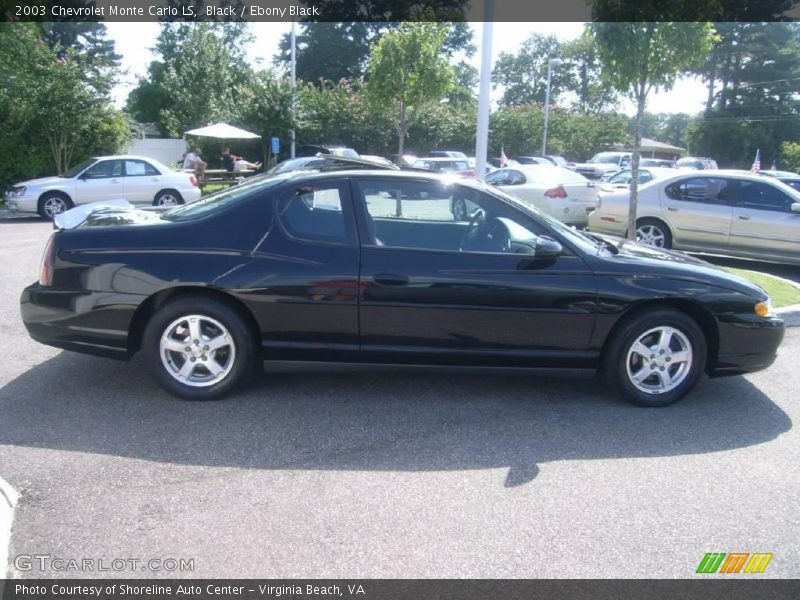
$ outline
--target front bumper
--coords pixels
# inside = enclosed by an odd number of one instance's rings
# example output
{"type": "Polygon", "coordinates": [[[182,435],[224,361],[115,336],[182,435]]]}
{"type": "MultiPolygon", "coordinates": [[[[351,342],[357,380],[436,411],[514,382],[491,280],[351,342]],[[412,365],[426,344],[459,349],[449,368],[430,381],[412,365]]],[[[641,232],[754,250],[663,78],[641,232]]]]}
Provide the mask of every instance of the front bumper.
{"type": "Polygon", "coordinates": [[[125,294],[87,291],[59,290],[41,286],[36,282],[24,289],[20,299],[20,309],[23,322],[30,336],[40,343],[68,350],[105,357],[121,359],[129,358],[129,329],[136,307],[143,298],[125,294]]]}
{"type": "Polygon", "coordinates": [[[30,196],[18,196],[14,194],[6,194],[4,199],[5,199],[6,208],[13,212],[27,212],[36,213],[38,208],[37,203],[37,198],[30,196]]]}
{"type": "Polygon", "coordinates": [[[718,319],[719,337],[719,348],[716,362],[709,370],[709,375],[713,377],[744,374],[758,371],[768,368],[776,359],[778,349],[785,335],[785,325],[782,319],[775,317],[762,318],[754,314],[750,316],[736,315],[718,319]]]}

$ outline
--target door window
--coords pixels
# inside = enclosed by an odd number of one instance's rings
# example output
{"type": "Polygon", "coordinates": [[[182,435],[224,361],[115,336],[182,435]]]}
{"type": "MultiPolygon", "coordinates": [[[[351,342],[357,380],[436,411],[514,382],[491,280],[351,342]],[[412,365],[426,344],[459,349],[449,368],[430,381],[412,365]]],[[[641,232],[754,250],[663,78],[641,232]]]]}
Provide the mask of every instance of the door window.
{"type": "Polygon", "coordinates": [[[348,244],[355,243],[354,233],[348,217],[349,209],[347,202],[347,182],[314,182],[311,184],[289,189],[277,198],[277,213],[282,224],[289,235],[295,238],[308,241],[348,244]]]}
{"type": "Polygon", "coordinates": [[[117,177],[122,176],[122,161],[118,160],[107,160],[105,161],[101,161],[92,166],[84,173],[84,177],[88,179],[99,179],[117,177]]]}
{"type": "Polygon", "coordinates": [[[525,215],[514,210],[496,198],[472,188],[454,183],[394,179],[388,180],[371,179],[357,182],[361,196],[365,199],[366,220],[363,244],[396,248],[458,252],[476,252],[534,254],[538,237],[546,232],[544,227],[525,215]],[[454,214],[464,214],[470,215],[468,221],[456,221],[454,214]]]}
{"type": "Polygon", "coordinates": [[[706,204],[727,204],[730,196],[729,181],[723,178],[697,177],[676,182],[667,187],[665,191],[667,196],[671,199],[706,204]]]}
{"type": "Polygon", "coordinates": [[[125,160],[124,163],[126,176],[155,176],[160,175],[160,172],[147,162],[139,160],[125,160]]]}
{"type": "Polygon", "coordinates": [[[755,181],[739,180],[733,196],[734,205],[739,207],[777,212],[791,212],[791,205],[794,201],[789,195],[769,184],[755,181]]]}

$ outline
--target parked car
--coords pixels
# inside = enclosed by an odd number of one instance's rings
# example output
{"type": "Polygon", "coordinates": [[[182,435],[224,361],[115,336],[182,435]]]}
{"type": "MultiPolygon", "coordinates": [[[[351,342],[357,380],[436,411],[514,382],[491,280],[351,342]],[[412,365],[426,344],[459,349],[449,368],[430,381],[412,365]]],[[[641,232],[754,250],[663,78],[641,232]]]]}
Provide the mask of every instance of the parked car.
{"type": "Polygon", "coordinates": [[[399,168],[388,160],[380,157],[363,155],[355,158],[333,155],[320,155],[313,157],[304,157],[284,160],[261,177],[268,177],[298,171],[324,171],[334,169],[340,169],[344,166],[363,169],[383,169],[398,170],[399,168]]]}
{"type": "MultiPolygon", "coordinates": [[[[595,209],[597,201],[597,189],[594,183],[574,171],[550,165],[522,165],[518,167],[506,168],[496,171],[486,177],[486,183],[494,186],[566,224],[580,226],[587,225],[587,213],[595,209]]],[[[470,207],[461,202],[453,206],[453,214],[457,220],[469,220],[470,207]]]]}
{"type": "Polygon", "coordinates": [[[568,161],[565,157],[556,155],[547,155],[544,157],[549,160],[556,166],[567,168],[575,168],[575,163],[571,161],[568,161]]]}
{"type": "Polygon", "coordinates": [[[703,170],[718,170],[718,166],[715,160],[707,157],[684,157],[675,162],[675,167],[680,169],[703,170]]]}
{"type": "Polygon", "coordinates": [[[388,159],[380,156],[374,155],[365,155],[363,154],[358,157],[362,160],[380,165],[387,166],[392,166],[395,164],[388,159]]]}
{"type": "Polygon", "coordinates": [[[411,166],[414,169],[430,171],[436,173],[445,173],[445,172],[467,177],[474,177],[474,170],[470,167],[467,159],[459,159],[435,157],[417,159],[411,166]]]}
{"type": "Polygon", "coordinates": [[[156,381],[169,392],[191,400],[217,399],[244,383],[265,359],[439,365],[521,367],[587,377],[601,369],[615,390],[632,403],[662,407],[687,394],[705,371],[714,377],[762,370],[772,363],[784,334],[784,322],[771,314],[769,297],[760,287],[701,261],[681,254],[578,232],[498,189],[473,180],[446,178],[406,171],[346,171],[285,174],[230,188],[193,204],[161,212],[107,207],[91,212],[71,229],[58,229],[46,243],[39,280],[22,291],[21,312],[25,327],[35,340],[67,350],[125,359],[140,351],[156,381]],[[468,223],[455,221],[448,210],[454,197],[466,197],[478,207],[468,223]]]}
{"type": "MultiPolygon", "coordinates": [[[[754,174],[713,171],[694,172],[680,171],[675,175],[645,184],[639,189],[637,215],[637,239],[643,243],[661,248],[730,255],[745,258],[800,264],[800,192],[777,180],[754,174]]],[[[622,236],[626,235],[629,195],[627,191],[604,192],[600,190],[597,210],[589,216],[589,231],[622,236]]]]}
{"type": "Polygon", "coordinates": [[[514,158],[516,162],[521,165],[546,165],[552,166],[554,163],[547,158],[539,156],[518,156],[514,158]]]}
{"type": "Polygon", "coordinates": [[[496,168],[503,168],[507,166],[517,166],[521,164],[514,159],[510,159],[506,158],[505,160],[501,157],[496,157],[494,158],[489,158],[487,162],[496,168]]]}
{"type": "Polygon", "coordinates": [[[268,175],[274,175],[293,171],[301,169],[306,169],[317,168],[331,161],[326,157],[308,156],[309,157],[304,157],[289,159],[282,161],[265,173],[268,175]]]}
{"type": "Polygon", "coordinates": [[[330,155],[348,158],[358,158],[359,154],[354,149],[336,144],[306,144],[298,147],[296,153],[296,157],[310,157],[319,154],[330,155]]]}
{"type": "MultiPolygon", "coordinates": [[[[612,189],[629,189],[630,183],[632,179],[632,170],[628,168],[603,177],[604,184],[600,187],[605,190],[612,189]]],[[[672,168],[654,167],[640,168],[638,174],[638,181],[640,185],[653,180],[674,175],[677,172],[672,168]]]]}
{"type": "Polygon", "coordinates": [[[640,158],[639,167],[652,167],[675,168],[675,161],[666,159],[646,158],[640,158]]]}
{"type": "Polygon", "coordinates": [[[434,157],[443,158],[449,158],[465,160],[468,158],[465,153],[458,151],[432,150],[428,154],[428,158],[434,157]]]}
{"type": "Polygon", "coordinates": [[[390,154],[389,157],[391,161],[399,166],[404,167],[410,167],[418,159],[418,155],[405,153],[400,158],[398,154],[390,154]]]}
{"type": "Polygon", "coordinates": [[[121,155],[94,157],[72,168],[61,175],[25,181],[14,185],[5,195],[6,206],[10,211],[35,213],[49,219],[77,205],[103,200],[125,199],[133,203],[161,206],[170,206],[197,201],[202,195],[194,174],[175,171],[155,160],[141,156],[121,155]]]}
{"type": "MultiPolygon", "coordinates": [[[[468,157],[467,160],[469,167],[473,172],[477,173],[476,168],[476,157],[468,157]]],[[[498,169],[492,165],[487,161],[485,165],[485,176],[494,171],[498,169]]]]}
{"type": "Polygon", "coordinates": [[[601,179],[604,175],[616,172],[629,166],[631,161],[631,153],[627,152],[602,152],[595,155],[585,163],[576,163],[573,169],[579,173],[590,179],[601,179]]]}
{"type": "Polygon", "coordinates": [[[766,171],[760,171],[758,174],[769,177],[773,177],[786,184],[796,190],[800,191],[800,174],[786,171],[776,171],[768,170],[766,171]]]}

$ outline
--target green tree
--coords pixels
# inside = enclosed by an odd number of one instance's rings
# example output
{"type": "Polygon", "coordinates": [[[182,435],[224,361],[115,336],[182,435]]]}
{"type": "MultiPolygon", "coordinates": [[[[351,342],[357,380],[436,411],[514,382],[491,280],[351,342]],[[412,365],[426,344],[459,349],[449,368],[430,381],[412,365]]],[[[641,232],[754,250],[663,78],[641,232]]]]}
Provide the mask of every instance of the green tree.
{"type": "Polygon", "coordinates": [[[127,108],[138,122],[154,122],[163,135],[179,138],[186,130],[213,122],[237,120],[244,112],[243,100],[247,95],[245,89],[253,76],[245,58],[244,47],[250,39],[244,24],[202,22],[196,23],[164,24],[157,40],[155,51],[160,58],[149,65],[148,74],[129,95],[127,108]]]}
{"type": "Polygon", "coordinates": [[[260,151],[264,164],[267,164],[267,145],[272,137],[278,137],[281,141],[281,146],[284,147],[290,143],[290,131],[294,125],[292,110],[292,91],[290,81],[284,78],[279,78],[270,69],[256,73],[244,88],[242,103],[244,107],[241,119],[241,125],[246,129],[261,135],[260,151]]]}
{"type": "Polygon", "coordinates": [[[602,62],[604,77],[621,92],[629,95],[635,100],[637,108],[636,124],[634,136],[630,201],[628,220],[628,236],[634,240],[636,235],[636,217],[638,186],[638,169],[640,156],[642,121],[648,95],[653,88],[671,88],[680,73],[687,71],[700,64],[712,46],[715,35],[711,23],[635,22],[595,22],[589,27],[597,42],[598,52],[602,62]]]}
{"type": "Polygon", "coordinates": [[[571,77],[564,77],[564,90],[574,93],[576,99],[573,105],[579,112],[584,113],[596,114],[616,107],[618,103],[618,93],[612,84],[602,76],[602,64],[599,57],[596,40],[587,28],[577,39],[561,44],[561,55],[567,63],[558,70],[571,72],[571,77]]]}
{"type": "Polygon", "coordinates": [[[780,149],[780,168],[783,169],[795,172],[800,172],[800,143],[794,142],[783,142],[780,149]]]}
{"type": "Polygon", "coordinates": [[[368,99],[375,110],[384,114],[392,121],[398,135],[398,155],[404,154],[404,144],[409,128],[417,119],[419,115],[444,99],[454,85],[454,72],[442,50],[450,29],[449,25],[438,23],[406,23],[396,30],[386,33],[372,48],[369,59],[368,78],[366,90],[368,99]]]}
{"type": "MultiPolygon", "coordinates": [[[[503,87],[503,94],[499,102],[499,106],[520,106],[535,103],[545,103],[548,59],[561,56],[563,47],[553,35],[546,36],[535,32],[522,45],[516,55],[504,52],[499,55],[492,72],[492,80],[494,87],[503,87]]],[[[568,68],[557,67],[552,70],[551,91],[551,102],[555,103],[562,91],[570,85],[572,74],[568,68]]]]}

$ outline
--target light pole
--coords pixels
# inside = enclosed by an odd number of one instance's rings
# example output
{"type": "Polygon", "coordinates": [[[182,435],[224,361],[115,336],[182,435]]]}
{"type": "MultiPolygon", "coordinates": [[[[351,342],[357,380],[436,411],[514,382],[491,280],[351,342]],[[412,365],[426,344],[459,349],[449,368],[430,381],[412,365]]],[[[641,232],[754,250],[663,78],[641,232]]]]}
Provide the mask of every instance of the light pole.
{"type": "Polygon", "coordinates": [[[561,65],[564,60],[557,58],[550,58],[548,61],[547,77],[546,96],[544,111],[544,124],[541,156],[546,156],[547,135],[548,127],[549,109],[550,99],[551,83],[552,67],[561,65]]]}

